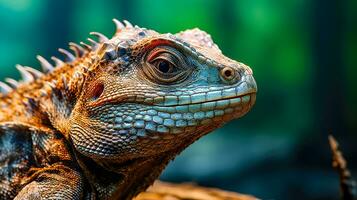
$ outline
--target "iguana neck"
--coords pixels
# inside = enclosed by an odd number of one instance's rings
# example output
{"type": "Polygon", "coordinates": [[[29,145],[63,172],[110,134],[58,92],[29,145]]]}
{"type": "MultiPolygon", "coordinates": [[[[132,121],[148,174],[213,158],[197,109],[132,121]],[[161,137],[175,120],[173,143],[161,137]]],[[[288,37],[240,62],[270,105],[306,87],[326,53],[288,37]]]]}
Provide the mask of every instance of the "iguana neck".
{"type": "MultiPolygon", "coordinates": [[[[94,160],[83,155],[76,151],[75,154],[78,162],[91,186],[100,199],[117,199],[130,200],[142,191],[146,190],[160,175],[169,162],[173,159],[188,146],[202,136],[202,134],[196,136],[194,140],[182,139],[178,148],[150,157],[134,158],[134,159],[119,161],[94,160]]],[[[200,132],[201,130],[196,131],[200,132]]]]}
{"type": "Polygon", "coordinates": [[[79,164],[84,171],[85,176],[91,185],[93,192],[97,194],[100,199],[130,199],[151,185],[158,177],[162,171],[173,157],[173,153],[165,153],[149,158],[137,158],[123,162],[105,161],[95,161],[77,152],[75,152],[79,164]]]}

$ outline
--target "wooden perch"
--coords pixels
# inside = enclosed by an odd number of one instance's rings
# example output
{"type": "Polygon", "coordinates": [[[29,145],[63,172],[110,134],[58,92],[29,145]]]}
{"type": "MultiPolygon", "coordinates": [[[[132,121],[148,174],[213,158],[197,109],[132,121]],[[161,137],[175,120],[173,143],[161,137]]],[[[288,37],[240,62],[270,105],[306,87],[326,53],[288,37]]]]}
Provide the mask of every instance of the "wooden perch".
{"type": "Polygon", "coordinates": [[[352,178],[350,171],[348,170],[346,161],[343,156],[341,151],[339,149],[338,144],[334,137],[330,135],[329,137],[329,141],[333,156],[333,162],[332,164],[334,168],[338,171],[340,177],[340,181],[341,199],[344,200],[354,200],[356,197],[356,183],[352,178]]]}
{"type": "Polygon", "coordinates": [[[147,191],[140,194],[133,200],[256,200],[258,199],[252,196],[235,193],[213,188],[207,188],[198,186],[191,183],[178,184],[166,183],[160,181],[156,181],[147,191]]]}

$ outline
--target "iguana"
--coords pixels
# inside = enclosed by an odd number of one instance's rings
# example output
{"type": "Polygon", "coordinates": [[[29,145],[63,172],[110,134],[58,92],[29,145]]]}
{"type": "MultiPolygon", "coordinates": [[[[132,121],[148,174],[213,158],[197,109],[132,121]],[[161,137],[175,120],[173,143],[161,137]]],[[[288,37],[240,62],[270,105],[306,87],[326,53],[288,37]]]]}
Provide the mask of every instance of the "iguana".
{"type": "Polygon", "coordinates": [[[173,34],[163,34],[133,25],[126,20],[122,23],[115,19],[116,31],[111,40],[99,32],[91,32],[98,40],[89,39],[90,45],[82,42],[69,44],[75,55],[64,49],[58,49],[64,56],[64,61],[52,56],[53,65],[41,56],[37,56],[43,69],[42,73],[31,67],[16,65],[23,78],[19,82],[12,79],[5,79],[7,83],[0,82],[1,93],[0,98],[0,199],[130,199],[150,186],[169,162],[184,149],[199,138],[231,120],[242,116],[247,113],[255,102],[257,87],[250,68],[242,63],[230,59],[224,56],[208,34],[196,28],[173,34]]]}

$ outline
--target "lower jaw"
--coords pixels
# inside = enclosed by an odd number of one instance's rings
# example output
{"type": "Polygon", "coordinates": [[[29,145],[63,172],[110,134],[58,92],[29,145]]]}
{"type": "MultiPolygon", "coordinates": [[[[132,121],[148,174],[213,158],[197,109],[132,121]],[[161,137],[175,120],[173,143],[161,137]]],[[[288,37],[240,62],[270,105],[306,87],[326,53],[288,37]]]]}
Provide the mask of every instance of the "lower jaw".
{"type": "MultiPolygon", "coordinates": [[[[211,102],[205,102],[197,104],[187,105],[169,106],[165,107],[157,106],[152,107],[159,112],[164,113],[170,114],[172,120],[177,120],[174,116],[181,116],[184,118],[180,120],[184,122],[183,123],[182,127],[187,126],[187,128],[203,125],[217,125],[221,123],[225,123],[233,119],[243,117],[251,108],[255,104],[256,93],[253,93],[245,95],[239,97],[211,102]]],[[[181,127],[173,127],[174,130],[181,127]]]]}
{"type": "Polygon", "coordinates": [[[255,102],[255,93],[245,95],[234,98],[220,100],[212,102],[205,102],[197,104],[170,106],[152,106],[135,103],[126,103],[115,106],[111,106],[105,109],[113,109],[112,113],[105,115],[120,113],[109,120],[113,123],[109,123],[106,118],[106,128],[111,128],[117,135],[136,134],[140,137],[158,133],[162,137],[169,136],[172,134],[160,134],[163,133],[173,133],[172,136],[184,132],[191,132],[199,126],[205,127],[210,126],[219,126],[233,119],[241,117],[247,113],[255,102]],[[132,118],[131,119],[127,121],[128,118],[132,118]],[[133,132],[130,130],[136,130],[133,132]]]}
{"type": "Polygon", "coordinates": [[[205,123],[214,122],[221,122],[225,123],[230,121],[231,120],[242,117],[243,116],[248,113],[250,109],[251,109],[255,102],[255,94],[248,94],[248,95],[241,97],[238,98],[242,99],[243,97],[247,99],[238,104],[233,104],[227,107],[220,110],[220,113],[224,113],[221,115],[215,115],[213,119],[207,122],[201,121],[205,123]],[[249,100],[247,100],[248,98],[249,96],[249,100]]]}
{"type": "MultiPolygon", "coordinates": [[[[249,94],[249,100],[242,103],[238,105],[237,104],[233,104],[227,107],[220,109],[203,111],[203,110],[193,113],[193,119],[187,119],[182,120],[186,124],[183,126],[177,126],[178,124],[175,126],[166,128],[166,131],[154,130],[147,130],[149,133],[149,137],[156,138],[163,138],[162,142],[163,141],[170,141],[168,140],[174,138],[178,141],[175,142],[171,148],[175,149],[177,145],[184,144],[190,144],[205,135],[220,127],[233,119],[239,118],[245,115],[251,108],[255,102],[255,94],[249,94]],[[200,113],[204,113],[206,115],[209,113],[213,113],[212,117],[208,116],[203,117],[205,118],[200,118],[200,113]]],[[[152,148],[156,145],[152,144],[154,145],[150,145],[150,148],[152,148]]],[[[181,113],[183,116],[188,113],[181,113]]],[[[166,126],[163,124],[159,126],[166,126]]],[[[163,146],[159,144],[160,148],[163,146]]]]}

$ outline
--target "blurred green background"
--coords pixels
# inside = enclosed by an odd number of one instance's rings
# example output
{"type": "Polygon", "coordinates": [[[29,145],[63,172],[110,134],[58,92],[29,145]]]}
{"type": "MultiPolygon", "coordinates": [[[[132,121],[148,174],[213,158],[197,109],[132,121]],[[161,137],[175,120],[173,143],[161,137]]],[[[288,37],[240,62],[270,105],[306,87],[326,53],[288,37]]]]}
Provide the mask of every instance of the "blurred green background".
{"type": "Polygon", "coordinates": [[[114,17],[120,20],[126,19],[134,24],[161,32],[169,32],[174,33],[185,29],[197,27],[210,33],[215,41],[227,56],[245,63],[252,67],[259,88],[256,105],[248,115],[225,126],[200,140],[183,152],[164,172],[161,179],[174,182],[193,181],[202,185],[218,187],[239,192],[252,194],[264,199],[338,199],[338,176],[331,168],[331,157],[327,142],[327,135],[333,133],[340,142],[353,174],[357,176],[356,142],[357,136],[357,8],[357,1],[351,0],[342,1],[320,0],[257,0],[225,1],[203,0],[187,1],[179,0],[125,1],[63,0],[59,1],[41,0],[0,0],[0,79],[7,77],[20,78],[14,67],[17,63],[39,68],[34,55],[40,54],[47,58],[53,55],[60,56],[56,49],[66,47],[69,41],[78,42],[87,38],[90,31],[102,32],[108,36],[114,34],[114,25],[111,20],[114,17]]]}

